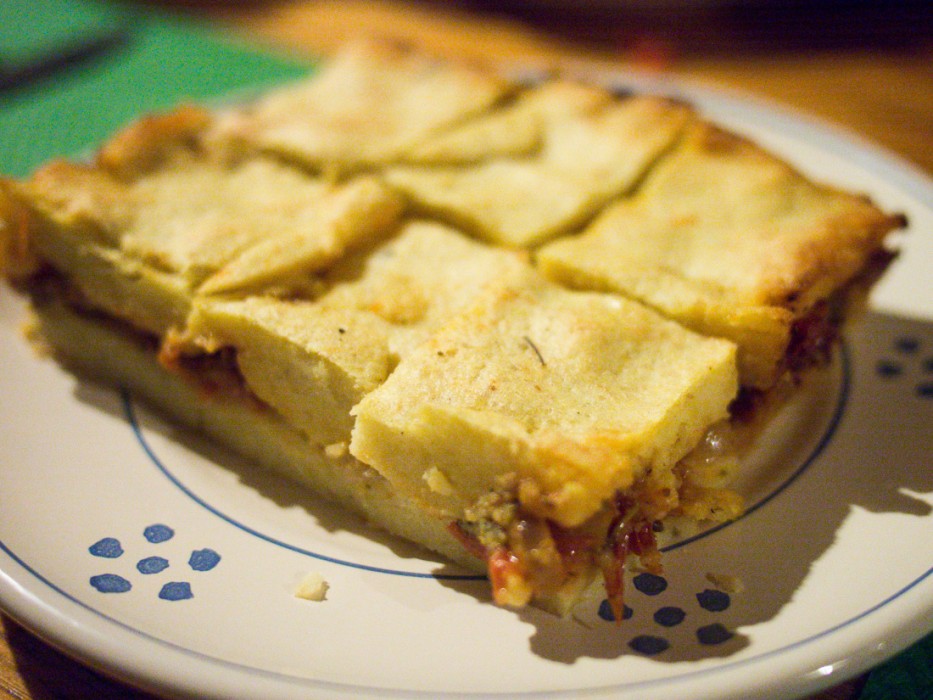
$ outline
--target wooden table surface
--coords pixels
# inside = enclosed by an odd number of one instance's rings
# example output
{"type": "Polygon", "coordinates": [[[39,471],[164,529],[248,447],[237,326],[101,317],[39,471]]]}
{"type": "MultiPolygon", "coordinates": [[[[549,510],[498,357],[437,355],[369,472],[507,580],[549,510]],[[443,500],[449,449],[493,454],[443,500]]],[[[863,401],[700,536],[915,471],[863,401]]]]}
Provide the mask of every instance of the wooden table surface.
{"type": "MultiPolygon", "coordinates": [[[[516,66],[546,69],[584,65],[607,69],[631,67],[742,92],[794,108],[837,125],[887,149],[928,174],[933,172],[933,21],[928,2],[867,2],[860,0],[709,2],[682,0],[562,3],[529,1],[509,3],[384,0],[294,0],[286,3],[252,0],[150,0],[154,4],[170,7],[232,29],[251,41],[262,42],[303,55],[325,55],[351,36],[365,34],[401,40],[442,55],[478,58],[516,66]]],[[[100,676],[55,651],[7,617],[0,615],[0,698],[144,698],[148,696],[100,676]]],[[[850,700],[858,697],[865,678],[861,676],[813,696],[821,700],[850,700]]]]}

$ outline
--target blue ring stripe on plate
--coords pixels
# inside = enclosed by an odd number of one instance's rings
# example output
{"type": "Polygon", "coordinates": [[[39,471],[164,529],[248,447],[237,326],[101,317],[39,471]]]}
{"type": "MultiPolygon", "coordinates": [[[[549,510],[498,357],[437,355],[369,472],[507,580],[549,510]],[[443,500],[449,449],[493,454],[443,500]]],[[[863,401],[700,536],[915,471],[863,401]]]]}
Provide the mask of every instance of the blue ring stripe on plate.
{"type": "Polygon", "coordinates": [[[126,417],[141,447],[153,463],[169,480],[173,484],[193,501],[211,513],[244,532],[274,545],[321,561],[375,573],[436,580],[485,581],[487,577],[483,574],[444,574],[417,572],[373,566],[329,556],[288,543],[258,531],[231,517],[207,502],[182,483],[166,466],[147,442],[136,417],[130,392],[122,388],[120,392],[126,417]]]}

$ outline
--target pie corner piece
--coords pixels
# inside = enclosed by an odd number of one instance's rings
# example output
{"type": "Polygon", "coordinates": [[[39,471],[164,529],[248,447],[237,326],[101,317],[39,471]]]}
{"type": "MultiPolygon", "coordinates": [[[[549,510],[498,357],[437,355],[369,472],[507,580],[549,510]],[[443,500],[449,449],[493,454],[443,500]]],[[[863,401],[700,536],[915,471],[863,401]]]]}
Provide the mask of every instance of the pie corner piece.
{"type": "Polygon", "coordinates": [[[616,292],[638,300],[699,332],[732,339],[739,347],[738,358],[743,386],[761,390],[770,389],[784,373],[803,367],[833,345],[837,314],[862,283],[869,284],[893,255],[886,245],[889,232],[906,226],[905,217],[885,213],[865,197],[813,182],[785,162],[746,139],[699,120],[690,127],[675,148],[649,172],[637,192],[608,206],[577,235],[556,241],[536,251],[538,266],[547,276],[570,286],[616,292]]]}
{"type": "Polygon", "coordinates": [[[726,521],[741,513],[741,498],[726,486],[700,483],[697,454],[737,462],[733,455],[709,454],[710,436],[729,431],[737,394],[763,392],[827,351],[839,317],[824,318],[868,271],[904,218],[885,214],[864,198],[816,184],[752,143],[709,124],[689,107],[661,100],[622,97],[560,79],[533,88],[480,71],[404,51],[354,45],[315,75],[242,106],[188,107],[141,119],[105,143],[90,162],[54,161],[24,181],[0,180],[0,272],[32,298],[46,340],[66,363],[102,380],[127,386],[181,422],[409,540],[489,575],[495,602],[517,607],[531,603],[565,615],[597,577],[619,616],[626,559],[636,555],[647,570],[661,571],[656,533],[668,517],[726,521]],[[425,85],[446,98],[425,112],[425,85]],[[426,186],[408,187],[413,172],[426,186]]]}
{"type": "MultiPolygon", "coordinates": [[[[633,531],[652,527],[679,508],[677,463],[701,441],[711,425],[724,420],[738,388],[734,345],[728,341],[700,336],[636,303],[605,294],[570,291],[551,284],[531,270],[522,278],[493,287],[401,362],[384,384],[366,396],[354,410],[356,421],[349,451],[384,475],[392,486],[446,521],[488,565],[496,602],[517,606],[533,601],[550,609],[563,609],[602,565],[596,558],[615,556],[602,548],[608,531],[621,543],[633,531]],[[566,547],[570,541],[599,543],[568,557],[566,547]]],[[[651,565],[657,552],[647,546],[642,561],[651,565]]]]}

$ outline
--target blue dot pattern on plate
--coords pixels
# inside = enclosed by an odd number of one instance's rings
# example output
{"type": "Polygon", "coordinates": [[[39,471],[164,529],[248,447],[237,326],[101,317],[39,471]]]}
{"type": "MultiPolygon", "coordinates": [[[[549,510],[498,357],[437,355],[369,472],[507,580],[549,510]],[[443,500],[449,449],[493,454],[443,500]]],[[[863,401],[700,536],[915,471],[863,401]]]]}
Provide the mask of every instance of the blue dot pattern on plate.
{"type": "Polygon", "coordinates": [[[680,624],[686,618],[686,613],[682,608],[674,606],[666,606],[659,609],[654,613],[653,618],[657,624],[667,627],[672,627],[680,624]]]}
{"type": "Polygon", "coordinates": [[[118,558],[123,554],[123,550],[119,540],[111,537],[105,537],[89,547],[89,552],[96,557],[109,558],[118,558]]]}
{"type": "Polygon", "coordinates": [[[652,656],[664,652],[670,647],[670,643],[664,638],[650,635],[638,635],[629,642],[629,646],[636,651],[645,655],[652,656]]]}
{"type": "Polygon", "coordinates": [[[173,601],[186,600],[194,597],[191,588],[190,583],[186,582],[169,582],[163,585],[159,593],[159,598],[164,600],[173,601]]]}
{"type": "MultiPolygon", "coordinates": [[[[612,622],[616,619],[609,601],[604,599],[599,606],[598,613],[599,617],[607,621],[612,622]]],[[[633,615],[633,609],[626,605],[623,608],[623,620],[629,620],[633,615]]]]}
{"type": "Polygon", "coordinates": [[[132,587],[131,582],[119,575],[107,573],[90,577],[90,585],[101,593],[123,593],[129,591],[132,587]]]}
{"type": "MultiPolygon", "coordinates": [[[[877,361],[875,365],[875,372],[881,379],[892,381],[901,378],[907,374],[908,367],[913,363],[919,361],[921,371],[928,376],[933,372],[933,356],[928,355],[923,359],[918,361],[923,345],[918,338],[911,336],[903,336],[895,339],[890,349],[892,354],[877,361]]],[[[921,377],[917,382],[914,388],[916,396],[922,399],[933,399],[933,380],[928,377],[921,377]]]]}
{"type": "MultiPolygon", "coordinates": [[[[142,541],[121,540],[113,537],[104,537],[88,547],[88,551],[95,557],[115,560],[120,558],[125,553],[124,546],[131,551],[151,545],[159,545],[175,537],[175,531],[169,526],[162,524],[154,524],[144,528],[142,541]]],[[[127,578],[111,571],[90,576],[89,582],[92,587],[102,593],[125,593],[133,590],[133,583],[127,578]]],[[[135,553],[140,556],[135,565],[136,572],[144,576],[157,576],[171,567],[171,561],[164,556],[150,555],[142,550],[135,553]]],[[[197,572],[205,572],[213,570],[221,560],[220,554],[211,548],[192,549],[187,561],[190,570],[197,572]]],[[[190,581],[171,581],[162,585],[158,595],[159,599],[167,601],[179,601],[191,599],[195,597],[190,581]]]]}
{"type": "Polygon", "coordinates": [[[878,375],[885,378],[893,378],[901,375],[903,371],[903,365],[899,362],[887,359],[883,359],[878,361],[876,368],[878,375]]]}
{"type": "Polygon", "coordinates": [[[169,567],[169,561],[163,557],[151,556],[140,560],[137,564],[136,567],[139,572],[146,575],[158,573],[169,567]]]}
{"type": "Polygon", "coordinates": [[[696,598],[703,609],[713,612],[720,612],[725,610],[731,605],[731,598],[727,593],[713,589],[707,589],[696,594],[696,598]]]}
{"type": "Polygon", "coordinates": [[[646,595],[657,595],[666,590],[668,584],[664,577],[649,573],[643,573],[636,576],[633,581],[635,588],[646,595]]]}
{"type": "Polygon", "coordinates": [[[208,571],[214,568],[219,562],[221,558],[218,553],[211,549],[205,548],[206,549],[196,550],[192,552],[188,563],[192,570],[199,571],[208,571]]]}
{"type": "MultiPolygon", "coordinates": [[[[635,593],[634,597],[630,594],[625,597],[635,607],[624,606],[623,621],[632,619],[636,609],[647,605],[651,621],[657,627],[649,632],[641,628],[627,643],[632,650],[644,656],[654,656],[662,654],[672,648],[671,638],[663,631],[685,626],[692,621],[692,625],[686,628],[693,630],[696,640],[701,646],[712,646],[722,644],[734,638],[735,634],[714,617],[710,620],[710,614],[717,616],[730,608],[732,600],[728,593],[714,588],[707,588],[694,594],[696,605],[655,605],[653,610],[649,600],[669,589],[666,577],[648,573],[641,573],[633,577],[635,593]]],[[[616,622],[608,600],[602,599],[597,612],[600,618],[609,622],[616,622]]]]}
{"type": "Polygon", "coordinates": [[[174,535],[174,530],[165,525],[160,524],[156,524],[145,527],[144,534],[145,539],[151,543],[160,543],[171,539],[174,535]]]}
{"type": "Polygon", "coordinates": [[[733,633],[720,623],[715,623],[701,627],[697,631],[697,638],[701,645],[716,645],[727,641],[733,637],[733,633]]]}

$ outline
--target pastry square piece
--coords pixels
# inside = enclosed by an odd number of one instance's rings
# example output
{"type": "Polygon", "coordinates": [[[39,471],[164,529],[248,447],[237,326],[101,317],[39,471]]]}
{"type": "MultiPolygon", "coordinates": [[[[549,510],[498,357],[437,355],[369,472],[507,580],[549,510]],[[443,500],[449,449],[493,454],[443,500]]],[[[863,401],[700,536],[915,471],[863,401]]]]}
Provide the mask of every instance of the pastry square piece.
{"type": "Polygon", "coordinates": [[[18,202],[33,252],[67,273],[89,301],[142,329],[162,334],[170,327],[184,324],[193,295],[260,291],[269,287],[287,288],[291,282],[332,263],[349,251],[389,232],[401,213],[401,199],[373,177],[363,176],[338,183],[318,178],[265,157],[228,161],[202,149],[198,140],[205,122],[176,113],[144,119],[110,141],[93,164],[53,161],[22,183],[7,182],[10,203],[18,202]]]}
{"type": "Polygon", "coordinates": [[[742,384],[767,389],[790,364],[807,359],[798,355],[826,348],[831,339],[818,335],[830,328],[823,317],[837,292],[844,291],[882,249],[885,235],[904,224],[902,218],[884,214],[864,198],[812,183],[785,163],[746,140],[705,123],[694,123],[674,152],[659,162],[633,197],[621,199],[605,209],[581,234],[551,243],[536,253],[540,269],[551,278],[578,288],[612,291],[633,298],[701,333],[728,338],[738,344],[742,384]]]}
{"type": "Polygon", "coordinates": [[[483,162],[498,157],[512,157],[529,156],[542,147],[548,126],[561,120],[585,118],[613,103],[612,93],[600,88],[562,80],[552,80],[519,90],[511,98],[476,116],[438,132],[405,154],[405,161],[425,165],[451,165],[483,162]]]}
{"type": "Polygon", "coordinates": [[[346,47],[310,80],[274,91],[245,107],[232,109],[221,116],[212,136],[232,148],[269,151],[311,168],[339,174],[394,162],[440,130],[483,111],[516,89],[512,83],[492,73],[441,61],[400,47],[362,42],[346,47]]]}
{"type": "Polygon", "coordinates": [[[321,294],[313,300],[255,296],[237,300],[203,295],[196,299],[183,333],[170,340],[177,348],[169,353],[191,357],[230,348],[235,351],[236,364],[249,390],[315,443],[346,446],[350,439],[351,408],[368,393],[383,383],[397,363],[487,286],[504,278],[514,277],[529,269],[525,256],[484,246],[436,222],[408,221],[392,239],[349,256],[316,280],[321,294]]]}
{"type": "Polygon", "coordinates": [[[389,351],[396,361],[407,354],[468,303],[487,285],[525,273],[529,265],[528,254],[485,246],[456,230],[436,221],[408,219],[403,222],[395,236],[379,244],[346,257],[319,276],[320,282],[326,289],[315,301],[323,307],[376,315],[389,325],[389,351]]]}
{"type": "MultiPolygon", "coordinates": [[[[606,92],[570,88],[561,83],[539,88],[505,116],[517,119],[516,111],[537,122],[538,146],[531,152],[454,166],[395,166],[385,173],[387,182],[405,194],[417,209],[459,225],[489,243],[512,247],[530,247],[570,231],[586,222],[607,201],[630,190],[655,160],[671,145],[693,114],[686,106],[658,98],[638,97],[613,101],[606,92]]],[[[491,149],[500,145],[495,139],[490,139],[491,149]]],[[[491,117],[482,120],[487,128],[491,117]]],[[[481,127],[471,126],[482,134],[481,127]]]]}
{"type": "Polygon", "coordinates": [[[517,507],[515,520],[525,516],[570,530],[603,525],[617,513],[618,499],[637,492],[638,514],[626,513],[628,519],[660,520],[677,506],[675,464],[699,443],[711,425],[725,418],[737,388],[734,345],[728,341],[700,336],[634,302],[611,295],[569,291],[552,284],[530,270],[524,278],[495,286],[401,361],[384,384],[366,396],[353,411],[356,420],[350,452],[384,476],[395,489],[410,496],[439,518],[458,520],[506,482],[512,490],[504,499],[517,507]],[[654,499],[643,494],[667,493],[654,499]]]}

